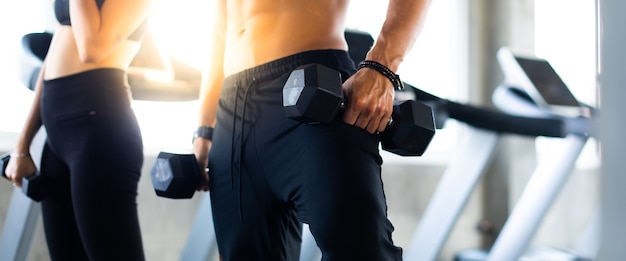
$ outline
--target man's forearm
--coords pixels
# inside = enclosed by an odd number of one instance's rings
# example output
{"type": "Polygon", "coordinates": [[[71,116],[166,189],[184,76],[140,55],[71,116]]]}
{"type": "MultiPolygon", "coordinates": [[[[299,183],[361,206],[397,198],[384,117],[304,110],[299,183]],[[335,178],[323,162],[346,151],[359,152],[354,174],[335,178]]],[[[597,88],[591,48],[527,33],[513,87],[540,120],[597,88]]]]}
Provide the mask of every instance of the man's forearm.
{"type": "Polygon", "coordinates": [[[203,84],[203,89],[200,95],[200,109],[199,113],[198,126],[214,126],[216,119],[216,114],[221,85],[217,84],[220,79],[211,78],[212,82],[203,84]]]}
{"type": "Polygon", "coordinates": [[[225,12],[226,14],[225,1],[221,0],[213,2],[212,10],[212,14],[215,19],[215,23],[211,29],[212,41],[210,45],[208,63],[203,75],[200,93],[200,109],[199,113],[198,126],[214,126],[216,119],[216,114],[222,83],[225,77],[223,68],[224,60],[225,43],[226,21],[225,12]]]}
{"type": "Polygon", "coordinates": [[[406,55],[412,48],[420,32],[424,22],[430,2],[430,0],[390,0],[385,21],[381,31],[373,47],[368,53],[366,59],[376,61],[382,63],[392,70],[396,71],[406,55]]]}
{"type": "Polygon", "coordinates": [[[201,86],[199,101],[200,101],[200,109],[199,113],[198,126],[214,126],[216,119],[216,114],[218,102],[221,90],[221,86],[224,79],[223,64],[223,45],[218,41],[213,43],[211,50],[211,59],[203,75],[201,86]]]}

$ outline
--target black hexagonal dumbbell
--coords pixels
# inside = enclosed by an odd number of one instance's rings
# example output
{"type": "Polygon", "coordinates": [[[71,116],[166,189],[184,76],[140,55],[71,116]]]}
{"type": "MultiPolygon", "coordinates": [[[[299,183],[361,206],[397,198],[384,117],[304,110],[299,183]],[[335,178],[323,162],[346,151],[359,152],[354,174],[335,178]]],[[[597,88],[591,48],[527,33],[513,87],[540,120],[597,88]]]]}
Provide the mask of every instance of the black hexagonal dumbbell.
{"type": "MultiPolygon", "coordinates": [[[[32,173],[22,179],[22,192],[34,201],[38,202],[42,200],[47,197],[51,193],[53,186],[51,186],[49,180],[44,176],[37,173],[32,173]]],[[[7,153],[0,156],[0,168],[2,172],[3,177],[8,180],[8,178],[5,173],[8,163],[10,159],[10,153],[7,153]]]]}
{"type": "Polygon", "coordinates": [[[406,100],[402,101],[395,101],[392,114],[392,121],[387,127],[385,131],[381,133],[381,145],[384,150],[403,156],[421,156],[427,148],[435,133],[434,116],[431,107],[415,100],[406,100]]]}
{"type": "MultiPolygon", "coordinates": [[[[288,117],[310,124],[329,124],[344,105],[341,76],[339,72],[319,64],[308,64],[296,68],[290,75],[283,88],[283,106],[288,117]]],[[[382,134],[382,149],[403,156],[421,156],[427,148],[435,133],[434,117],[431,107],[415,100],[395,101],[392,116],[392,122],[382,134]]]]}
{"type": "Polygon", "coordinates": [[[160,152],[157,157],[156,161],[151,170],[150,174],[153,186],[157,196],[175,199],[180,199],[191,198],[194,194],[198,186],[202,180],[202,175],[194,154],[181,154],[165,152],[160,152]]]}

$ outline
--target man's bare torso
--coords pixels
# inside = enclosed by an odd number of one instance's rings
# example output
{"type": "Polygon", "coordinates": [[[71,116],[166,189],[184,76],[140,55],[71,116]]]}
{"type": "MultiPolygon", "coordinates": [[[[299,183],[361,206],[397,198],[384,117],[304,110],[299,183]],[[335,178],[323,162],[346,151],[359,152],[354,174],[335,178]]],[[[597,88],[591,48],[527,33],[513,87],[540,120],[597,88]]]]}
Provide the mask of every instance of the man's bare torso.
{"type": "Polygon", "coordinates": [[[344,38],[344,20],[349,1],[345,0],[226,0],[226,20],[224,70],[225,75],[230,75],[239,71],[289,55],[308,50],[325,49],[335,49],[348,50],[344,38]]]}

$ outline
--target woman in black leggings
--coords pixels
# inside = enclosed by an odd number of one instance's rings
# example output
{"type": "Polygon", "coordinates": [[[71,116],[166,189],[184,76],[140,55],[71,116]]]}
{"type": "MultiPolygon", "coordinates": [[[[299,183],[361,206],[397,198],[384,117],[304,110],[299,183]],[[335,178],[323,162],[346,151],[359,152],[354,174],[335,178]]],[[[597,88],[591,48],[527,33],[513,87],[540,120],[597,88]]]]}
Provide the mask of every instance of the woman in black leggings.
{"type": "Polygon", "coordinates": [[[29,148],[35,134],[43,124],[47,133],[47,139],[43,152],[40,171],[50,182],[53,193],[41,201],[45,235],[52,260],[145,260],[136,204],[137,188],[143,162],[143,144],[137,121],[130,105],[130,95],[125,71],[139,49],[141,37],[146,27],[146,20],[153,5],[152,0],[96,0],[90,1],[56,0],[54,4],[55,14],[60,25],[56,30],[40,73],[31,110],[20,135],[6,171],[7,176],[19,187],[24,176],[35,171],[35,165],[29,154],[29,148]]]}

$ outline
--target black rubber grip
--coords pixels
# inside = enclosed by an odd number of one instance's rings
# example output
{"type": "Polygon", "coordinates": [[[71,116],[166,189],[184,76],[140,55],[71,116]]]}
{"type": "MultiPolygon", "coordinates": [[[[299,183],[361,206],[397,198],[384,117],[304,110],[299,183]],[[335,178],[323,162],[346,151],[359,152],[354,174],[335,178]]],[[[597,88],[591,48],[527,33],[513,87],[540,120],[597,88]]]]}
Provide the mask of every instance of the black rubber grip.
{"type": "Polygon", "coordinates": [[[410,87],[415,95],[415,100],[426,102],[436,102],[440,104],[433,109],[440,110],[444,110],[443,114],[448,115],[448,117],[470,125],[479,128],[501,133],[505,133],[532,136],[563,137],[567,135],[565,124],[562,119],[554,118],[538,118],[518,116],[507,114],[496,110],[463,104],[443,99],[419,89],[414,86],[405,83],[405,87],[410,87]]]}
{"type": "Polygon", "coordinates": [[[565,126],[563,120],[552,118],[534,118],[511,115],[490,109],[474,107],[453,102],[447,102],[444,106],[448,113],[449,117],[466,123],[475,127],[501,133],[506,133],[530,136],[565,137],[566,135],[565,126]]]}

